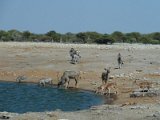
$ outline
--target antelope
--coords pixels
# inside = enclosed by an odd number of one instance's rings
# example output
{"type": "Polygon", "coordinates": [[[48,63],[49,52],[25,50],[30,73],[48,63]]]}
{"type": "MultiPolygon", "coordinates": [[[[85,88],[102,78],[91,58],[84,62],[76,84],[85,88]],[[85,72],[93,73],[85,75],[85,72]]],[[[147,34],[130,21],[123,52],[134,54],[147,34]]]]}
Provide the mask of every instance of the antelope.
{"type": "Polygon", "coordinates": [[[106,71],[102,72],[101,76],[102,82],[102,84],[106,84],[108,80],[111,67],[109,67],[109,69],[104,68],[104,70],[106,71]]]}
{"type": "Polygon", "coordinates": [[[65,84],[65,88],[67,89],[70,81],[70,79],[74,79],[75,81],[75,87],[77,87],[78,81],[80,78],[80,72],[73,71],[67,70],[69,71],[65,71],[61,77],[58,83],[58,88],[63,85],[65,84]]]}
{"type": "MultiPolygon", "coordinates": [[[[116,89],[117,84],[115,83],[106,83],[108,84],[104,84],[98,87],[96,91],[96,93],[101,93],[103,95],[107,92],[109,95],[110,97],[111,89],[116,89]]],[[[115,94],[117,94],[117,91],[115,91],[115,94]]]]}

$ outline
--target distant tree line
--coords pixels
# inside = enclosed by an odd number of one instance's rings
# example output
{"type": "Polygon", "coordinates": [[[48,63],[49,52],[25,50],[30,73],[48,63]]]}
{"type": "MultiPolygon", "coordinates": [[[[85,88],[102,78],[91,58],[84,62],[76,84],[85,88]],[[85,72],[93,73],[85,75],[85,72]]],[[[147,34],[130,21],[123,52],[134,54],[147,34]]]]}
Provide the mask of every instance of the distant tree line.
{"type": "Polygon", "coordinates": [[[105,44],[120,43],[135,43],[154,44],[160,44],[160,32],[156,32],[147,34],[142,34],[138,32],[125,33],[119,32],[121,31],[116,31],[110,34],[103,34],[96,32],[85,32],[73,33],[69,32],[64,34],[57,33],[56,31],[50,31],[44,34],[37,34],[26,31],[21,32],[17,30],[10,30],[8,31],[0,30],[0,41],[17,41],[21,42],[25,41],[40,42],[53,42],[72,43],[90,43],[105,44]]]}

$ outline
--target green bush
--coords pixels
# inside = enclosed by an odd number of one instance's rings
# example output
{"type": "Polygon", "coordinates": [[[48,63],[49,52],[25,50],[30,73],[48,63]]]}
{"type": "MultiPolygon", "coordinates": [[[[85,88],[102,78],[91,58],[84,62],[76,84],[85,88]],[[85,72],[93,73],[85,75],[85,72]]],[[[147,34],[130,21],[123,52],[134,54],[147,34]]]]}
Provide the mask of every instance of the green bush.
{"type": "Polygon", "coordinates": [[[150,40],[150,43],[153,44],[160,44],[160,41],[158,40],[150,40]]]}

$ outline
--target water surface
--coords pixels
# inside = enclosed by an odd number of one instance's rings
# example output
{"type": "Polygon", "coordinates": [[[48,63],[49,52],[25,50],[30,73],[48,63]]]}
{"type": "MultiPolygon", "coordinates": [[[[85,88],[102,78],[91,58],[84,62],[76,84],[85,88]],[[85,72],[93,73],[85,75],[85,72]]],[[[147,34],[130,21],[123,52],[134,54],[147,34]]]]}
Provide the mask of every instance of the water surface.
{"type": "Polygon", "coordinates": [[[4,111],[11,112],[21,113],[30,112],[35,112],[52,111],[58,109],[59,109],[63,111],[72,111],[86,109],[94,105],[104,104],[104,100],[102,96],[97,95],[91,92],[80,90],[71,90],[59,89],[51,87],[41,87],[35,84],[24,83],[18,84],[20,83],[6,82],[0,82],[0,112],[4,111]]]}

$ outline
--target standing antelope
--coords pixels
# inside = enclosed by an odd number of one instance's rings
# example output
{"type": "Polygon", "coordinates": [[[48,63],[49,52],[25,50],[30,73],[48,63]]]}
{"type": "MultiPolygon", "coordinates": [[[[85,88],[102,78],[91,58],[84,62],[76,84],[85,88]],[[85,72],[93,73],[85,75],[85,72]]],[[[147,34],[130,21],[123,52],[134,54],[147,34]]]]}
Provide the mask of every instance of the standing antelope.
{"type": "Polygon", "coordinates": [[[102,82],[102,84],[106,84],[108,80],[111,67],[109,67],[109,69],[104,68],[104,70],[106,71],[102,72],[101,76],[102,82]]]}

